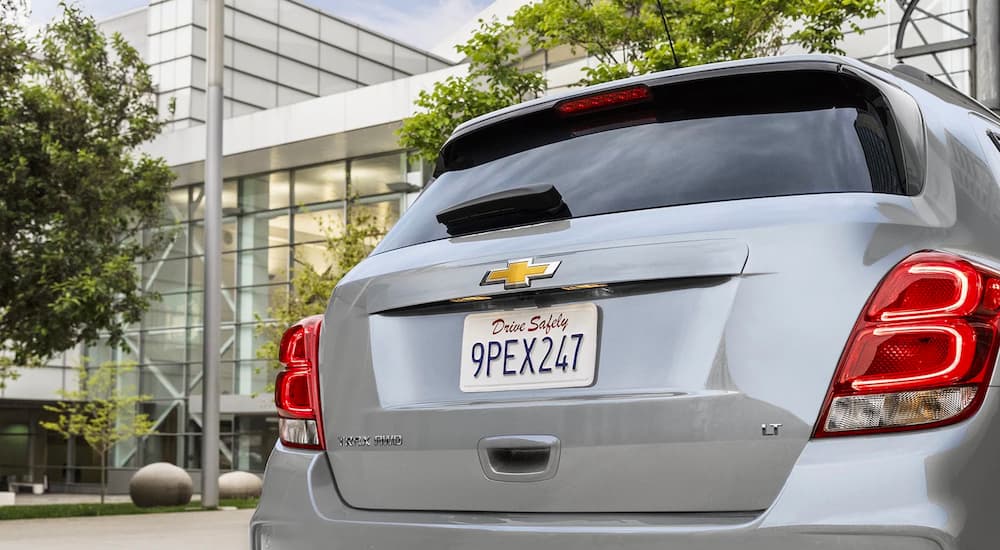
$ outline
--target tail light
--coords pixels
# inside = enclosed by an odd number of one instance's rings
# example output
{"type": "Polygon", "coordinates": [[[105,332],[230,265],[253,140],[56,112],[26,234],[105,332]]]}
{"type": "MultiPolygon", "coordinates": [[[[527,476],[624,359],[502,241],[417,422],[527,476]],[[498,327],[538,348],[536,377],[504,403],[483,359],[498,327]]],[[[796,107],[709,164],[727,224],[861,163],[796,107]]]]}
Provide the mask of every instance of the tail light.
{"type": "Polygon", "coordinates": [[[275,402],[279,416],[279,436],[282,443],[292,447],[325,450],[319,395],[318,372],[319,339],[323,315],[315,315],[301,320],[285,332],[279,345],[279,360],[285,368],[278,373],[275,384],[275,402]]]}
{"type": "Polygon", "coordinates": [[[610,108],[633,104],[652,100],[652,93],[646,85],[638,85],[596,94],[564,100],[555,105],[556,112],[563,116],[568,116],[603,110],[610,108]]]}
{"type": "Polygon", "coordinates": [[[1000,328],[1000,274],[954,255],[937,252],[920,252],[909,257],[893,268],[875,291],[856,324],[840,361],[815,431],[814,437],[878,433],[935,427],[957,422],[974,414],[983,400],[996,357],[1000,328]]]}

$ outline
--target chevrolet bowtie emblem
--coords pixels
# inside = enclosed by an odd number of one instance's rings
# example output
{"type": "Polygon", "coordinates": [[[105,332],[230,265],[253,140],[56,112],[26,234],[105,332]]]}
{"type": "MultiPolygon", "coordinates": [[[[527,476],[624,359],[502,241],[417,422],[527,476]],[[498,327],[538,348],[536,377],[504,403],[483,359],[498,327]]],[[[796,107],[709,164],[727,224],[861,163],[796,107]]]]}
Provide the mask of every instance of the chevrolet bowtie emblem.
{"type": "Polygon", "coordinates": [[[532,280],[550,278],[554,275],[560,264],[559,261],[535,264],[532,258],[509,260],[506,268],[495,269],[487,272],[480,283],[481,286],[504,283],[504,289],[511,289],[526,288],[530,286],[532,280]]]}

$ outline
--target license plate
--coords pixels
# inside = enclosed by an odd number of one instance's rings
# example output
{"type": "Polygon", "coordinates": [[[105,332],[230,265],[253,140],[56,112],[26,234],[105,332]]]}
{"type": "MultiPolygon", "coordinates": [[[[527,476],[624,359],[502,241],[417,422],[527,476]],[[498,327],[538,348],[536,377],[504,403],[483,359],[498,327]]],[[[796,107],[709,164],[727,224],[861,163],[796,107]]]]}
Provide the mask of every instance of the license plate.
{"type": "Polygon", "coordinates": [[[460,383],[462,392],[476,392],[589,386],[593,383],[595,375],[598,312],[595,304],[579,304],[555,307],[505,311],[468,315],[464,320],[460,383]]]}

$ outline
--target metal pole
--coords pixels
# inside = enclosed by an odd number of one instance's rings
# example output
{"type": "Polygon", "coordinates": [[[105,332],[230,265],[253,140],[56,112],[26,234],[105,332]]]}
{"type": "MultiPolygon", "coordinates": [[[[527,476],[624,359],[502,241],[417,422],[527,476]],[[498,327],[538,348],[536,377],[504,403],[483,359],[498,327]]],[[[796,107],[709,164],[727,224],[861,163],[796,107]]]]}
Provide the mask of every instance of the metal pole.
{"type": "Polygon", "coordinates": [[[975,0],[974,7],[974,21],[976,45],[974,54],[976,74],[974,96],[988,107],[995,110],[1000,109],[1000,3],[996,0],[975,0]]]}
{"type": "Polygon", "coordinates": [[[207,23],[207,94],[206,155],[205,159],[204,282],[203,380],[202,466],[202,508],[218,508],[219,446],[219,381],[221,285],[221,236],[222,146],[223,78],[224,0],[209,0],[207,23]]]}

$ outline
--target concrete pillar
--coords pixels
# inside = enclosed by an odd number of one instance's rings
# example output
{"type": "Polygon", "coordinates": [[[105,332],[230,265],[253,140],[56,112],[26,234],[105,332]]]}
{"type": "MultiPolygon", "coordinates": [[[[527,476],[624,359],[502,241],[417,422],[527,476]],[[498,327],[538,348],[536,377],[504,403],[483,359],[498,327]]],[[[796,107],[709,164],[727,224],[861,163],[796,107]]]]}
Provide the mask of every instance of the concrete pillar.
{"type": "Polygon", "coordinates": [[[975,97],[991,109],[997,110],[1000,106],[1000,2],[996,0],[975,0],[975,37],[976,41],[975,52],[975,97]]]}

